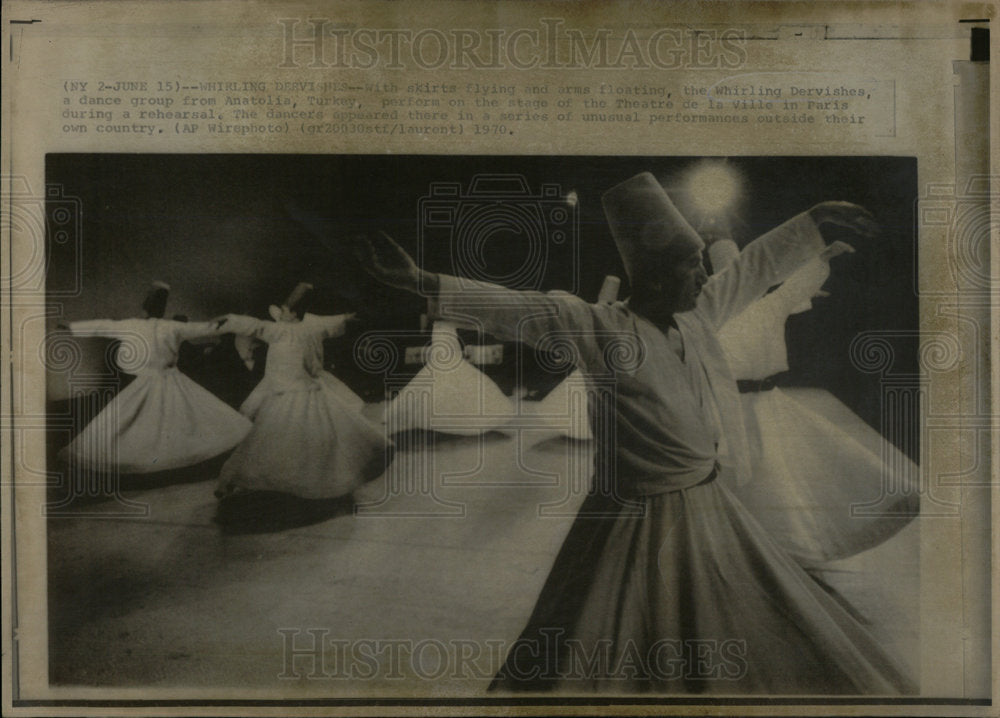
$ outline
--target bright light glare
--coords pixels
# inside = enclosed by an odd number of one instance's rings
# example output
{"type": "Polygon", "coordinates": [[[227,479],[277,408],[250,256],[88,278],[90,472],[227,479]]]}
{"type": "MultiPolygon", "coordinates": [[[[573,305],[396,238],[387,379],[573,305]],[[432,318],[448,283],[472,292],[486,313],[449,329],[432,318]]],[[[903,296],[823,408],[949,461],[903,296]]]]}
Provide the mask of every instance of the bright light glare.
{"type": "Polygon", "coordinates": [[[578,196],[575,190],[568,193],[565,197],[566,203],[571,207],[575,207],[578,202],[578,196]]]}
{"type": "Polygon", "coordinates": [[[713,214],[721,213],[727,210],[737,197],[740,189],[738,179],[734,172],[724,165],[718,164],[706,164],[698,167],[692,172],[689,181],[689,189],[692,200],[702,212],[713,214]]]}

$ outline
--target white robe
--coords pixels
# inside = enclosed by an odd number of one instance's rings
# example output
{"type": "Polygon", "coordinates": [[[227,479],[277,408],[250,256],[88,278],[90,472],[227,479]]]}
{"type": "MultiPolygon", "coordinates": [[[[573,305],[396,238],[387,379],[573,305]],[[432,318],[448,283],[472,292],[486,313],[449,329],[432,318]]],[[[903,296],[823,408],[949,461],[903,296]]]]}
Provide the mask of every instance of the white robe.
{"type": "Polygon", "coordinates": [[[154,318],[136,320],[95,320],[72,322],[69,327],[73,335],[109,337],[120,341],[115,360],[122,371],[137,376],[60,453],[60,459],[100,472],[147,473],[179,468],[204,461],[231,449],[243,439],[251,427],[251,422],[178,370],[176,363],[181,342],[220,334],[212,322],[190,323],[154,318]]]}
{"type": "Polygon", "coordinates": [[[736,316],[726,322],[718,333],[720,342],[734,377],[738,380],[762,380],[788,370],[785,324],[790,315],[808,311],[812,306],[811,301],[829,276],[829,264],[818,257],[809,261],[797,270],[775,290],[756,300],[736,316]]]}
{"type": "Polygon", "coordinates": [[[219,493],[224,494],[235,489],[276,491],[311,499],[334,498],[346,494],[383,473],[391,445],[380,430],[361,416],[363,400],[333,375],[323,369],[323,340],[341,335],[345,331],[346,315],[323,317],[308,314],[299,322],[272,322],[230,314],[221,330],[256,338],[268,343],[265,376],[242,405],[241,412],[254,419],[253,428],[221,469],[219,493]]]}
{"type": "MultiPolygon", "coordinates": [[[[815,565],[851,556],[885,541],[906,526],[919,513],[916,464],[858,419],[852,426],[837,426],[808,403],[810,394],[795,399],[795,391],[777,388],[741,394],[754,479],[735,488],[737,496],[788,552],[805,565],[815,565]]],[[[762,380],[788,370],[785,324],[789,315],[811,309],[811,300],[829,276],[829,264],[818,257],[806,263],[775,290],[760,298],[723,326],[718,336],[735,377],[740,380],[762,380]]],[[[721,265],[722,252],[714,252],[712,264],[721,265]]]]}
{"type": "Polygon", "coordinates": [[[490,378],[465,359],[454,324],[446,322],[435,322],[433,329],[428,361],[413,378],[386,407],[385,420],[387,432],[391,435],[412,430],[427,430],[463,436],[472,436],[506,428],[515,413],[511,401],[490,378]]]}
{"type": "MultiPolygon", "coordinates": [[[[554,627],[576,642],[574,650],[536,652],[541,666],[518,664],[524,653],[512,651],[496,685],[504,689],[539,689],[538,680],[567,689],[690,691],[730,693],[893,693],[913,690],[913,685],[866,630],[779,547],[715,475],[749,475],[750,465],[739,394],[715,332],[729,319],[824,248],[822,238],[808,215],[800,215],[749,245],[737,262],[707,282],[694,310],[674,316],[685,348],[683,360],[672,350],[663,332],[623,304],[593,305],[565,293],[516,292],[453,277],[443,277],[433,315],[461,321],[462,317],[478,320],[489,334],[551,350],[554,346],[570,350],[592,385],[591,413],[596,444],[595,494],[587,499],[556,562],[521,640],[532,642],[554,627]],[[697,642],[733,642],[736,659],[720,674],[692,682],[689,673],[663,673],[653,654],[664,640],[683,654],[697,642]],[[573,676],[574,657],[594,649],[608,652],[604,668],[573,676]],[[613,517],[595,525],[583,513],[596,503],[613,517]],[[638,671],[626,668],[633,657],[639,656],[638,671]],[[718,450],[722,440],[729,446],[724,457],[718,450]]],[[[690,668],[696,667],[697,655],[680,655],[690,668]]]]}

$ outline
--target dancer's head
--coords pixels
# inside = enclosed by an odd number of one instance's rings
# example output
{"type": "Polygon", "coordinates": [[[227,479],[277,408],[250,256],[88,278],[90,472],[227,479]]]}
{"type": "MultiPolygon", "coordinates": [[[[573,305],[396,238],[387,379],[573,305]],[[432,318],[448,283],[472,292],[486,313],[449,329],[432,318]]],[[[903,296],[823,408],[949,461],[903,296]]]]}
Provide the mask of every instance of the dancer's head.
{"type": "Polygon", "coordinates": [[[143,302],[142,307],[148,318],[161,318],[165,315],[166,306],[170,290],[170,286],[164,282],[157,280],[151,283],[150,289],[143,302]]]}
{"type": "Polygon", "coordinates": [[[279,306],[273,305],[269,306],[269,315],[276,321],[283,321],[290,322],[299,321],[307,311],[307,307],[309,292],[313,289],[313,285],[305,282],[299,282],[283,304],[279,306]]]}
{"type": "Polygon", "coordinates": [[[630,305],[634,310],[654,320],[666,320],[675,313],[693,309],[702,286],[708,280],[701,258],[705,243],[675,207],[667,194],[652,174],[645,172],[631,178],[607,191],[602,198],[608,222],[632,286],[630,305]]]}

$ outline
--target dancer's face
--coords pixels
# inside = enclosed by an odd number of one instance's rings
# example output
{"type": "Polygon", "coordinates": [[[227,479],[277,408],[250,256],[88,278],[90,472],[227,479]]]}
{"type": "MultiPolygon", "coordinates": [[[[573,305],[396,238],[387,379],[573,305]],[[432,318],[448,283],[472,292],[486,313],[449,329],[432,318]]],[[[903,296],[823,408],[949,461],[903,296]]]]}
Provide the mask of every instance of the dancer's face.
{"type": "Polygon", "coordinates": [[[650,256],[648,261],[644,266],[633,293],[632,305],[634,309],[655,322],[662,322],[670,319],[673,314],[694,309],[702,287],[707,280],[708,276],[703,264],[701,251],[697,251],[678,259],[667,254],[650,256]]]}
{"type": "Polygon", "coordinates": [[[279,320],[285,322],[294,322],[299,321],[300,318],[298,316],[294,311],[285,306],[281,306],[281,313],[279,316],[279,320]]]}
{"type": "Polygon", "coordinates": [[[702,288],[708,278],[702,259],[702,251],[696,251],[675,265],[671,271],[672,277],[666,293],[672,294],[672,302],[675,308],[674,312],[690,311],[695,307],[702,288]]]}

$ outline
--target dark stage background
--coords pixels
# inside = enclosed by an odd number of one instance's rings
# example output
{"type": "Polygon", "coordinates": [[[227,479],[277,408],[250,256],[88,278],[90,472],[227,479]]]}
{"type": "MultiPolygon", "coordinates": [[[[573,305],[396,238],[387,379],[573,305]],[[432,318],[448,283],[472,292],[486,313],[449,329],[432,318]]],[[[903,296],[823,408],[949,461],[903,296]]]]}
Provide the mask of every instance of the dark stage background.
{"type": "MultiPolygon", "coordinates": [[[[389,156],[49,154],[46,158],[46,183],[60,185],[63,196],[80,198],[80,233],[69,242],[49,242],[48,288],[51,301],[61,303],[63,320],[142,316],[140,305],[151,280],[160,278],[173,286],[166,316],[185,314],[195,321],[234,311],[264,317],[268,304],[280,302],[300,279],[316,285],[310,312],[358,311],[363,320],[355,333],[381,328],[416,330],[422,302],[372,283],[353,258],[348,240],[353,232],[384,230],[416,255],[423,227],[423,263],[428,269],[452,273],[454,231],[441,217],[488,210],[499,196],[483,183],[470,196],[470,183],[475,175],[517,174],[523,178],[528,192],[506,196],[505,202],[542,219],[544,240],[533,244],[514,219],[483,234],[480,249],[483,272],[507,278],[527,267],[525,282],[546,289],[569,289],[593,301],[606,274],[624,275],[600,205],[601,192],[643,169],[656,173],[683,210],[690,206],[684,190],[685,173],[703,158],[484,156],[389,156]],[[445,215],[420,213],[432,183],[457,183],[458,194],[435,198],[445,215]],[[72,286],[79,271],[84,279],[78,297],[57,296],[61,290],[72,286]],[[570,233],[559,242],[558,231],[570,233]]],[[[873,427],[880,428],[880,377],[853,368],[847,351],[853,337],[864,330],[918,330],[913,213],[917,194],[916,159],[891,157],[750,157],[725,160],[742,181],[743,195],[732,216],[732,235],[742,245],[819,201],[834,199],[856,202],[872,210],[884,231],[875,241],[831,231],[825,236],[853,243],[858,253],[836,259],[826,288],[832,296],[815,302],[813,311],[792,317],[788,324],[791,369],[778,383],[821,387],[833,393],[873,427]]],[[[340,377],[368,399],[377,395],[383,378],[363,373],[351,363],[351,335],[329,349],[340,377]]],[[[895,372],[917,373],[917,344],[909,354],[896,357],[895,372]]],[[[82,370],[104,371],[104,351],[91,349],[82,370]]],[[[65,383],[52,376],[49,391],[51,400],[66,399],[65,383]]]]}

